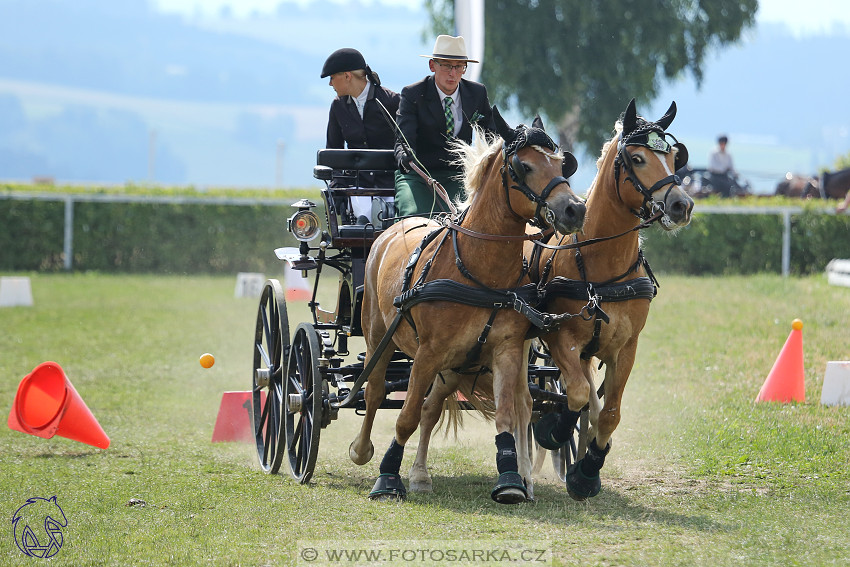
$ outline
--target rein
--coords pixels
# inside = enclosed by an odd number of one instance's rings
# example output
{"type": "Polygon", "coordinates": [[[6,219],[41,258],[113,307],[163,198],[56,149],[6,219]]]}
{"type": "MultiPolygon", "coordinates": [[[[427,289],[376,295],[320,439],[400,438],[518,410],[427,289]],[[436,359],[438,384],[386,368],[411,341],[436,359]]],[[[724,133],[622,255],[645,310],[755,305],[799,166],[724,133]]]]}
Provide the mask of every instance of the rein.
{"type": "Polygon", "coordinates": [[[468,229],[456,223],[452,219],[448,218],[443,221],[444,226],[452,230],[474,238],[493,241],[536,241],[552,235],[554,231],[550,229],[544,230],[534,234],[526,234],[519,236],[514,236],[482,233],[468,229]]]}
{"type": "Polygon", "coordinates": [[[427,186],[431,188],[433,192],[443,200],[447,205],[452,216],[456,216],[458,213],[457,209],[446,191],[439,181],[429,175],[415,163],[410,164],[411,169],[415,172],[425,181],[427,186]]]}
{"type": "Polygon", "coordinates": [[[660,220],[665,214],[662,209],[636,226],[619,234],[609,236],[593,238],[562,245],[553,245],[543,242],[534,242],[535,246],[552,250],[556,250],[579,249],[586,246],[615,239],[622,237],[632,232],[648,228],[655,222],[660,220]]]}

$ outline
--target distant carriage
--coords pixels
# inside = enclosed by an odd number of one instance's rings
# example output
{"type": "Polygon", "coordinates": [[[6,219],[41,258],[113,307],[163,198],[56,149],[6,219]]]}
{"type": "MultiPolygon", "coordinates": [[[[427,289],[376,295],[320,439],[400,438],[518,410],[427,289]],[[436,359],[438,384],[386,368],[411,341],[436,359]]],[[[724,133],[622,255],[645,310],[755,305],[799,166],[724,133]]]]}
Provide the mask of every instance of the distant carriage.
{"type": "Polygon", "coordinates": [[[820,198],[821,194],[819,180],[815,177],[806,176],[789,172],[786,174],[784,179],[777,184],[775,191],[775,195],[806,199],[815,198],[820,198]]]}
{"type": "Polygon", "coordinates": [[[825,172],[818,177],[806,176],[788,172],[784,179],[777,184],[775,194],[789,197],[806,199],[811,198],[818,198],[843,200],[850,189],[850,168],[830,172],[825,172]]]}
{"type": "Polygon", "coordinates": [[[682,181],[682,188],[693,198],[703,198],[715,195],[737,197],[750,195],[752,191],[750,182],[737,174],[725,174],[719,175],[710,173],[706,168],[693,168],[687,165],[676,171],[682,181]],[[717,183],[718,177],[723,177],[723,189],[719,188],[717,183]]]}

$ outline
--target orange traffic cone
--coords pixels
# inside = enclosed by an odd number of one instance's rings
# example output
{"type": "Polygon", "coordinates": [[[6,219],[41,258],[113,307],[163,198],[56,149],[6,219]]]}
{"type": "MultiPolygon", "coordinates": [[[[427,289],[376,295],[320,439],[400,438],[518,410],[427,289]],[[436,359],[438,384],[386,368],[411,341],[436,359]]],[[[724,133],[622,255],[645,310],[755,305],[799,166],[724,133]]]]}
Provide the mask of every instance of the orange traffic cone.
{"type": "MultiPolygon", "coordinates": [[[[230,391],[223,394],[212,437],[212,442],[242,441],[254,441],[251,409],[252,399],[252,391],[230,391]]],[[[266,392],[261,390],[261,407],[265,405],[266,392]]]]}
{"type": "Polygon", "coordinates": [[[54,362],[44,362],[38,366],[21,381],[8,422],[9,428],[25,433],[44,438],[51,438],[56,435],[104,449],[108,448],[110,441],[96,419],[69,380],[60,365],[54,362]]]}
{"type": "Polygon", "coordinates": [[[792,323],[792,330],[775,363],[757,396],[756,402],[765,401],[777,401],[785,403],[792,401],[805,402],[803,350],[802,333],[803,322],[796,318],[792,323]]]}

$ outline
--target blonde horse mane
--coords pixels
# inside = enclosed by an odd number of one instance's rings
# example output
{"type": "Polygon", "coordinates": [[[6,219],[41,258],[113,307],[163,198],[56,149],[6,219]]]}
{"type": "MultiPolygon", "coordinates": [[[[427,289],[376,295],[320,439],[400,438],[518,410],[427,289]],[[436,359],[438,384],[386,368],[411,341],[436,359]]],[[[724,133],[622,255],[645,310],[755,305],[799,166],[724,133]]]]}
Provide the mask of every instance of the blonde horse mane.
{"type": "Polygon", "coordinates": [[[588,198],[600,179],[602,171],[607,159],[611,153],[612,147],[615,149],[623,129],[623,122],[619,120],[615,122],[614,131],[612,138],[604,143],[601,151],[596,163],[597,173],[592,182],[587,194],[588,198]]]}
{"type": "MultiPolygon", "coordinates": [[[[452,141],[451,150],[455,157],[453,164],[461,166],[463,172],[461,177],[465,191],[465,198],[457,203],[459,210],[467,209],[477,192],[481,187],[487,170],[493,157],[502,150],[505,141],[499,136],[494,136],[488,142],[488,137],[482,128],[475,126],[472,143],[467,143],[459,138],[452,141]]],[[[541,146],[533,145],[531,147],[550,159],[561,161],[565,158],[561,150],[553,152],[541,146]]]]}

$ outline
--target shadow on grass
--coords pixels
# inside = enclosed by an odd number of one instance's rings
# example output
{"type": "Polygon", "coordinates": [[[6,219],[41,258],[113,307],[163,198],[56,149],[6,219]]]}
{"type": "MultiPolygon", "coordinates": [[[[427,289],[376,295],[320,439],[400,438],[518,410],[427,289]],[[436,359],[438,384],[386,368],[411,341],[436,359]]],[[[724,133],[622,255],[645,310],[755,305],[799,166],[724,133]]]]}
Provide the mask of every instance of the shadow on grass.
{"type": "MultiPolygon", "coordinates": [[[[534,487],[535,501],[516,505],[504,505],[494,502],[489,496],[497,478],[482,475],[467,474],[458,476],[432,476],[434,493],[409,493],[405,505],[420,506],[432,506],[463,514],[473,511],[508,517],[520,517],[562,528],[569,525],[586,527],[588,522],[596,522],[600,525],[621,524],[643,524],[682,528],[702,532],[732,532],[737,528],[732,524],[721,523],[705,515],[684,513],[675,510],[676,502],[662,497],[657,506],[641,502],[640,490],[633,496],[613,487],[604,485],[599,495],[582,502],[572,500],[564,487],[546,483],[536,483],[534,487]]],[[[353,476],[320,474],[313,481],[325,488],[360,495],[365,501],[375,479],[364,475],[353,476]]],[[[404,476],[405,486],[409,486],[409,480],[404,476]]],[[[397,503],[386,503],[393,506],[397,503]]]]}

